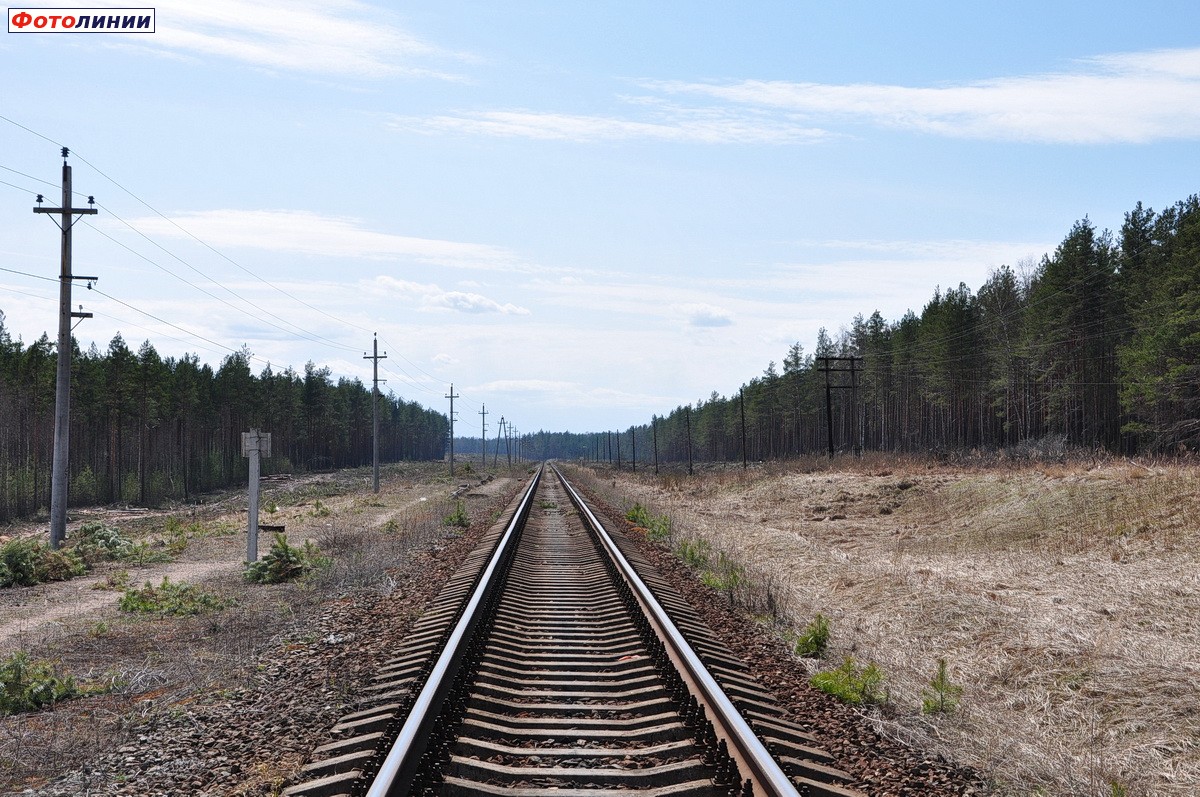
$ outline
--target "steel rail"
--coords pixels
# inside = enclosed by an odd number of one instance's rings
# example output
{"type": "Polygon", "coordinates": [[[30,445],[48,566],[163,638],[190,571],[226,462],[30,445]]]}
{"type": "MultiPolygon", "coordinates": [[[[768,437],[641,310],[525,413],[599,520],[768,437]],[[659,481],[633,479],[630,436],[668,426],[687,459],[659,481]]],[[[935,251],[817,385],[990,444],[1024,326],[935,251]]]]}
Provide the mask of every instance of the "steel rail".
{"type": "Polygon", "coordinates": [[[770,797],[799,797],[798,791],[736,708],[643,580],[639,577],[595,515],[555,465],[550,466],[561,481],[578,510],[592,527],[601,543],[647,612],[648,619],[657,626],[674,659],[685,668],[689,677],[701,692],[700,697],[708,707],[712,720],[731,747],[730,754],[749,769],[755,794],[770,797]]]}
{"type": "Polygon", "coordinates": [[[493,553],[460,617],[413,705],[365,797],[383,797],[407,793],[428,740],[428,731],[439,711],[453,676],[462,660],[465,644],[478,620],[477,611],[492,589],[502,562],[529,513],[529,507],[545,466],[539,468],[530,481],[525,494],[493,553]]]}

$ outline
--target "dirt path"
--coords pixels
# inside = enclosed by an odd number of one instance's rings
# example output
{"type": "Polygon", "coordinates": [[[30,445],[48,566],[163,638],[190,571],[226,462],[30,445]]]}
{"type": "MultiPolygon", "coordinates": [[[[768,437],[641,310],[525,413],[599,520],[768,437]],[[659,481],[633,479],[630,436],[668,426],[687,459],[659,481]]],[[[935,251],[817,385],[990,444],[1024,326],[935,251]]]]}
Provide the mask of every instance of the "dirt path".
{"type": "MultiPolygon", "coordinates": [[[[163,553],[170,539],[163,531],[168,518],[180,518],[183,524],[200,522],[205,529],[219,529],[209,537],[204,531],[191,536],[174,560],[144,564],[102,563],[84,577],[25,588],[0,589],[0,654],[32,645],[68,627],[79,629],[115,616],[122,588],[146,583],[159,584],[165,577],[174,582],[198,583],[240,574],[244,568],[246,549],[245,493],[218,495],[198,513],[196,507],[178,511],[134,511],[95,509],[73,512],[67,538],[84,522],[99,520],[151,545],[154,553],[163,553]]],[[[492,497],[500,487],[499,483],[449,482],[392,481],[379,496],[356,491],[338,495],[315,495],[360,487],[323,475],[263,486],[262,505],[279,507],[273,512],[263,512],[259,523],[285,526],[289,544],[298,545],[317,538],[336,520],[377,528],[392,520],[412,515],[425,507],[441,506],[461,484],[469,483],[471,497],[492,497]]],[[[7,536],[33,536],[45,534],[44,525],[28,524],[7,529],[7,536]]],[[[270,549],[272,533],[260,532],[258,547],[260,559],[270,549]]]]}

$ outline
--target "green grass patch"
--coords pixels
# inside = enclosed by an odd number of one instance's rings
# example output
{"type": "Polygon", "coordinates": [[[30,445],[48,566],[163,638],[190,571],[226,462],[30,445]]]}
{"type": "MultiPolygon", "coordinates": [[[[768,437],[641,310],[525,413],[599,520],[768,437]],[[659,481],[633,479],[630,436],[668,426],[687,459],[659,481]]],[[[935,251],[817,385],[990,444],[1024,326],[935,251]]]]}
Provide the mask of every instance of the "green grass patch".
{"type": "Polygon", "coordinates": [[[633,507],[626,513],[626,519],[636,527],[645,528],[649,541],[660,542],[669,539],[671,535],[671,520],[666,516],[655,516],[639,503],[635,503],[633,507]]]}
{"type": "Polygon", "coordinates": [[[697,569],[709,569],[711,557],[711,547],[705,540],[682,540],[675,546],[675,552],[679,559],[690,567],[697,569]]]}
{"type": "Polygon", "coordinates": [[[143,587],[126,589],[119,602],[119,610],[132,613],[146,613],[175,616],[186,616],[218,611],[234,604],[233,600],[204,592],[196,586],[182,582],[172,582],[165,575],[160,585],[156,587],[146,581],[143,587]]]}
{"type": "Polygon", "coordinates": [[[830,636],[830,625],[828,619],[822,614],[818,613],[801,634],[797,636],[793,648],[796,655],[807,658],[819,658],[823,657],[828,647],[830,636]]]}
{"type": "Polygon", "coordinates": [[[874,663],[863,666],[856,662],[852,656],[847,656],[842,665],[835,669],[817,673],[809,680],[812,686],[851,705],[872,705],[887,703],[887,692],[883,685],[884,675],[874,663]]]}
{"type": "Polygon", "coordinates": [[[454,512],[448,515],[443,518],[443,524],[447,526],[465,528],[470,527],[470,519],[466,512],[464,503],[460,501],[456,505],[454,512]]]}

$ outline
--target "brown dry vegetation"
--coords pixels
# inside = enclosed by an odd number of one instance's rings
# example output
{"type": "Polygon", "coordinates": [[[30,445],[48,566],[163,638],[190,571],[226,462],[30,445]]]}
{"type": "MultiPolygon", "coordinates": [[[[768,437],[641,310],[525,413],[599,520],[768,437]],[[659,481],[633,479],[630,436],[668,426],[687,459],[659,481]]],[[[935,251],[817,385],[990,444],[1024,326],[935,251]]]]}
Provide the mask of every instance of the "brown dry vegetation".
{"type": "Polygon", "coordinates": [[[831,648],[822,662],[797,659],[797,667],[832,668],[848,654],[884,670],[890,702],[872,713],[880,731],[993,773],[995,795],[1192,795],[1200,793],[1200,567],[1200,469],[1186,464],[1125,462],[959,467],[870,455],[861,461],[820,461],[682,476],[597,472],[590,484],[616,506],[642,505],[672,519],[672,546],[703,540],[711,549],[709,569],[719,570],[721,558],[742,568],[750,583],[725,589],[785,635],[803,628],[819,612],[832,621],[831,648]],[[960,709],[950,715],[923,715],[922,696],[942,657],[948,659],[951,681],[966,687],[960,709]]]}
{"type": "MultiPolygon", "coordinates": [[[[450,491],[470,477],[450,480],[440,462],[386,468],[380,495],[370,493],[370,472],[354,471],[264,486],[262,523],[285,523],[290,544],[310,539],[333,558],[329,567],[300,582],[265,586],[246,583],[242,575],[245,552],[245,492],[219,495],[200,507],[153,513],[93,510],[73,516],[72,529],[85,517],[100,517],[171,560],[138,566],[131,562],[103,563],[83,578],[33,587],[0,589],[0,658],[21,649],[37,659],[49,660],[98,695],[61,702],[52,710],[0,717],[0,793],[40,786],[82,766],[78,782],[89,783],[89,761],[126,745],[144,746],[143,728],[155,717],[189,717],[192,709],[247,700],[277,658],[313,645],[314,624],[332,603],[354,602],[357,595],[392,593],[398,568],[418,550],[456,533],[441,522],[456,507],[450,491]],[[236,601],[236,605],[216,613],[180,618],[125,614],[116,610],[121,591],[112,583],[159,583],[164,575],[236,601]],[[167,521],[176,516],[188,531],[183,540],[167,521]]],[[[296,739],[274,738],[251,768],[243,771],[240,788],[213,793],[269,794],[301,764],[307,752],[296,739]]],[[[324,681],[311,724],[314,736],[325,731],[348,697],[342,674],[330,671],[324,681]]],[[[512,480],[501,477],[463,497],[469,511],[484,512],[512,480]]],[[[8,534],[42,533],[45,527],[8,528],[8,534]]],[[[269,722],[247,710],[247,726],[269,722]]],[[[270,548],[271,534],[259,539],[260,556],[270,548]]]]}

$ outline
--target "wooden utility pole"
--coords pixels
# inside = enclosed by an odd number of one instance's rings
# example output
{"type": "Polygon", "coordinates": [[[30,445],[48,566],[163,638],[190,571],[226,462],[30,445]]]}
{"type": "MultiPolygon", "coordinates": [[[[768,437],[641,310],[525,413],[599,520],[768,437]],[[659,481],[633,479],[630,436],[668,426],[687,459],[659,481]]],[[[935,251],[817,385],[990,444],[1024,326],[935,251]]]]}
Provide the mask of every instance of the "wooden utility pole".
{"type": "Polygon", "coordinates": [[[57,351],[56,394],[50,518],[50,545],[56,550],[66,538],[70,412],[70,369],[72,350],[72,318],[92,318],[92,313],[71,312],[72,284],[74,279],[97,281],[97,277],[74,276],[72,272],[72,240],[71,231],[78,215],[92,215],[97,213],[92,196],[88,196],[89,208],[76,209],[72,207],[72,187],[71,168],[66,160],[70,151],[64,146],[61,151],[64,159],[62,171],[62,202],[59,208],[42,207],[43,197],[39,194],[34,212],[59,215],[56,221],[61,231],[61,247],[59,325],[57,351]]]}
{"type": "Polygon", "coordinates": [[[449,418],[450,422],[449,443],[450,466],[449,475],[454,477],[454,420],[455,422],[454,399],[461,397],[454,393],[453,385],[451,382],[450,389],[450,393],[443,397],[450,399],[450,413],[449,418]]]}
{"type": "Polygon", "coordinates": [[[506,422],[504,416],[502,416],[499,425],[495,449],[493,465],[494,467],[498,467],[498,455],[501,438],[504,432],[506,422]]]}
{"type": "Polygon", "coordinates": [[[621,470],[621,456],[620,435],[618,431],[613,435],[616,442],[616,469],[621,470]]]}
{"type": "Polygon", "coordinates": [[[835,454],[831,394],[834,389],[851,389],[851,444],[856,456],[861,456],[862,451],[857,420],[858,412],[858,385],[857,374],[861,367],[862,357],[852,356],[850,357],[817,357],[816,360],[821,363],[825,378],[826,405],[828,444],[828,455],[831,460],[835,454]],[[832,385],[829,373],[840,373],[843,372],[851,373],[851,384],[832,385]],[[832,367],[831,363],[848,363],[848,367],[832,367]]]}
{"type": "Polygon", "coordinates": [[[630,429],[631,439],[631,462],[632,472],[636,474],[636,427],[632,425],[630,429]]]}
{"type": "Polygon", "coordinates": [[[652,415],[652,434],[653,442],[654,464],[654,471],[657,476],[659,472],[658,453],[657,441],[656,416],[652,415]]]}
{"type": "Polygon", "coordinates": [[[373,423],[373,493],[379,493],[379,418],[378,411],[380,395],[379,386],[380,380],[378,376],[378,360],[387,358],[386,353],[379,355],[377,333],[373,341],[373,354],[369,355],[364,353],[364,359],[371,359],[373,363],[372,419],[373,423]]]}

